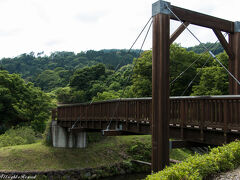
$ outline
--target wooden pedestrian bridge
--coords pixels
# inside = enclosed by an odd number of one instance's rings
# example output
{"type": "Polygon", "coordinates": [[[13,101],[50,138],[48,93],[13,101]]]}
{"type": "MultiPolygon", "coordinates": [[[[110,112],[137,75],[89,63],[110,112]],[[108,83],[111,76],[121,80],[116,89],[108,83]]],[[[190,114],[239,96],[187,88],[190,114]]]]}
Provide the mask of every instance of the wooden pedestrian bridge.
{"type": "MultiPolygon", "coordinates": [[[[170,110],[169,133],[170,138],[179,139],[187,141],[216,145],[218,145],[232,141],[240,137],[240,95],[227,95],[225,96],[190,96],[170,97],[170,110]]],[[[127,99],[122,99],[80,104],[66,104],[58,105],[57,109],[52,111],[52,118],[56,121],[58,125],[74,132],[85,131],[102,131],[106,135],[110,135],[151,134],[152,116],[152,98],[125,98],[127,99]]]]}
{"type": "MultiPolygon", "coordinates": [[[[152,98],[121,99],[83,104],[74,104],[60,105],[53,112],[52,131],[53,145],[56,147],[86,147],[86,132],[91,131],[101,131],[106,135],[148,134],[152,134],[152,170],[156,172],[169,165],[169,138],[181,139],[187,142],[192,142],[203,143],[213,145],[218,145],[232,141],[240,137],[240,41],[240,22],[234,22],[193,11],[172,5],[170,2],[159,0],[152,4],[152,16],[139,35],[139,37],[149,22],[150,24],[141,47],[142,48],[152,24],[152,98]],[[220,96],[174,97],[169,97],[170,91],[169,75],[170,49],[170,44],[174,42],[185,29],[201,44],[210,57],[216,61],[229,75],[229,93],[234,95],[220,96]],[[225,67],[209,48],[206,47],[188,27],[188,25],[195,25],[210,29],[213,31],[229,57],[228,67],[225,67]],[[182,24],[170,35],[170,20],[178,21],[182,24]],[[223,34],[228,35],[228,41],[223,34]]],[[[180,77],[188,68],[179,75],[180,77]]]]}

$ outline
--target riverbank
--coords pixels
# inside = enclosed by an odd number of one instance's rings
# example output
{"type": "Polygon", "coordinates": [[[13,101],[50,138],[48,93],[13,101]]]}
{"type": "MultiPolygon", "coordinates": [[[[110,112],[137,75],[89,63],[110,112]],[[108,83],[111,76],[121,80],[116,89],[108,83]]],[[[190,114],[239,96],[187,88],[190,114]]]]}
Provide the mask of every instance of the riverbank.
{"type": "MultiPolygon", "coordinates": [[[[51,179],[64,179],[79,180],[83,180],[96,179],[117,176],[125,175],[127,174],[142,173],[149,174],[151,169],[150,166],[136,164],[130,161],[125,161],[120,163],[111,165],[112,166],[106,167],[105,166],[94,168],[72,169],[63,170],[59,170],[37,171],[0,171],[0,179],[37,179],[41,180],[46,179],[46,180],[51,179]]],[[[137,175],[139,174],[134,174],[137,175]]]]}
{"type": "Polygon", "coordinates": [[[230,180],[228,179],[239,180],[240,178],[240,165],[239,167],[231,171],[220,173],[215,175],[212,179],[213,180],[230,180]]]}
{"type": "MultiPolygon", "coordinates": [[[[0,148],[0,171],[50,171],[61,170],[82,169],[91,168],[91,169],[103,167],[106,168],[110,168],[116,166],[116,165],[125,166],[129,169],[128,165],[129,166],[133,166],[129,162],[133,159],[143,160],[150,162],[151,156],[151,136],[121,136],[119,137],[107,137],[102,139],[98,142],[88,144],[88,148],[82,149],[59,148],[55,148],[42,144],[41,142],[33,144],[26,145],[12,146],[0,148]]],[[[182,160],[189,156],[190,152],[186,150],[175,149],[170,153],[171,159],[182,160]]],[[[115,173],[116,173],[122,170],[117,169],[115,173]]],[[[107,175],[114,175],[114,173],[111,173],[107,175]]],[[[129,173],[127,172],[122,172],[123,173],[129,173]]]]}

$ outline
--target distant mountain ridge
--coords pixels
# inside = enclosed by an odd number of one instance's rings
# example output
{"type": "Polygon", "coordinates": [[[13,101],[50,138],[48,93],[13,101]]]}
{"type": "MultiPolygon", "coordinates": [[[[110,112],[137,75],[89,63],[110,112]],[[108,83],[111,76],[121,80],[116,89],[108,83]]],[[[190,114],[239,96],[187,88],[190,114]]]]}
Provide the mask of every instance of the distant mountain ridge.
{"type": "MultiPolygon", "coordinates": [[[[48,56],[41,53],[36,53],[36,54],[32,52],[28,54],[26,53],[13,58],[1,58],[0,68],[8,71],[11,73],[17,73],[21,75],[26,81],[30,81],[36,84],[40,75],[43,76],[51,76],[53,79],[57,72],[59,77],[63,79],[63,82],[67,81],[73,74],[75,70],[82,68],[86,66],[90,66],[95,65],[99,63],[105,64],[108,69],[115,69],[118,64],[120,64],[119,67],[120,68],[125,65],[132,63],[133,59],[139,56],[139,49],[134,49],[129,52],[128,53],[128,49],[103,49],[99,51],[91,50],[84,52],[77,53],[62,51],[55,52],[48,56]]],[[[204,46],[208,48],[211,47],[210,49],[215,55],[224,51],[220,43],[215,44],[213,43],[206,43],[203,45],[199,45],[187,48],[186,47],[187,51],[193,51],[199,54],[205,52],[204,46]]]]}
{"type": "Polygon", "coordinates": [[[42,56],[36,55],[32,52],[28,54],[23,54],[13,58],[2,58],[1,61],[2,68],[12,73],[17,73],[22,75],[25,80],[33,81],[41,72],[48,70],[55,70],[59,71],[59,68],[69,71],[73,71],[77,69],[81,68],[85,66],[91,66],[96,64],[101,63],[105,64],[108,68],[113,69],[119,64],[120,64],[119,68],[127,64],[132,63],[132,60],[138,56],[138,50],[133,50],[129,52],[129,54],[127,50],[109,49],[111,50],[102,50],[98,51],[90,50],[85,52],[81,52],[76,54],[73,52],[64,52],[66,51],[52,53],[50,56],[42,56]]]}
{"type": "Polygon", "coordinates": [[[221,44],[219,43],[215,43],[217,44],[208,42],[207,43],[203,43],[195,46],[186,48],[188,52],[189,51],[194,51],[196,53],[200,54],[204,52],[205,52],[205,46],[206,48],[210,48],[209,50],[213,52],[216,55],[223,52],[224,50],[221,44]]]}

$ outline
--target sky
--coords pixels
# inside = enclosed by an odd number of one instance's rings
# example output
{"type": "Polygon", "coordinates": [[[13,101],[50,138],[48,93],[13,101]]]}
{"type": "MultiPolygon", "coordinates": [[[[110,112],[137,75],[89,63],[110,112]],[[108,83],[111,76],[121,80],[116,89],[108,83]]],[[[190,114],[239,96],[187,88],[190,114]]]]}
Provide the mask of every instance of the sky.
{"type": "MultiPolygon", "coordinates": [[[[24,53],[36,52],[34,53],[43,52],[47,55],[56,51],[71,51],[76,53],[89,50],[114,49],[129,49],[132,44],[150,17],[152,12],[152,4],[157,0],[46,0],[0,0],[0,58],[7,57],[14,57],[24,53]]],[[[240,21],[240,14],[239,10],[240,4],[240,0],[168,0],[173,5],[192,10],[233,21],[240,21]]],[[[189,27],[197,36],[203,42],[215,42],[216,38],[210,29],[196,27],[191,25],[189,27]]],[[[183,47],[187,47],[199,44],[188,32],[184,32],[177,40],[183,47]]],[[[151,49],[152,42],[151,30],[143,48],[144,50],[151,49]]],[[[145,32],[134,47],[134,49],[139,49],[144,38],[145,32]]],[[[180,24],[173,21],[170,27],[172,33],[180,24]]]]}

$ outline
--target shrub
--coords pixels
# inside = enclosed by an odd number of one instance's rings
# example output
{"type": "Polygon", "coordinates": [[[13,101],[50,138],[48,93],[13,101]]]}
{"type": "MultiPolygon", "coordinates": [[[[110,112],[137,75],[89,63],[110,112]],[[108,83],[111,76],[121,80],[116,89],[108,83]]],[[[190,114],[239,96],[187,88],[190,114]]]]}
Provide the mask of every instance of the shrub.
{"type": "Polygon", "coordinates": [[[166,167],[164,170],[160,171],[157,173],[150,175],[145,179],[148,180],[155,180],[159,179],[163,180],[172,179],[176,180],[179,179],[191,179],[195,180],[202,179],[208,175],[224,171],[230,170],[236,167],[240,164],[240,143],[238,140],[227,145],[221,146],[222,147],[213,148],[209,154],[202,155],[196,154],[195,155],[188,158],[183,162],[179,164],[174,165],[170,167],[166,167]]]}
{"type": "Polygon", "coordinates": [[[0,147],[10,146],[17,145],[30,144],[36,142],[36,139],[34,130],[30,127],[15,127],[17,128],[12,128],[6,131],[4,134],[0,135],[0,147]]]}
{"type": "Polygon", "coordinates": [[[44,145],[48,146],[52,146],[52,136],[51,132],[52,130],[51,126],[52,120],[53,119],[49,118],[46,124],[46,128],[43,134],[43,141],[42,141],[44,145]]]}
{"type": "Polygon", "coordinates": [[[136,160],[140,160],[149,162],[150,160],[151,162],[151,144],[150,142],[144,143],[146,142],[137,141],[133,143],[132,144],[129,148],[128,150],[129,156],[130,154],[132,158],[136,160]]]}
{"type": "Polygon", "coordinates": [[[87,135],[87,142],[88,144],[100,142],[102,140],[106,138],[106,136],[103,136],[102,133],[98,132],[88,132],[87,135]]]}

